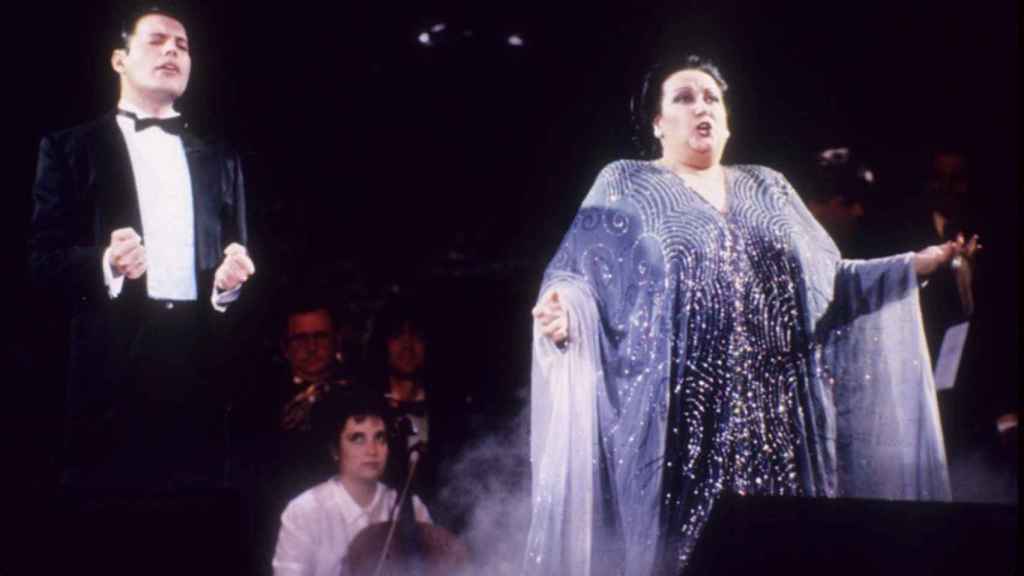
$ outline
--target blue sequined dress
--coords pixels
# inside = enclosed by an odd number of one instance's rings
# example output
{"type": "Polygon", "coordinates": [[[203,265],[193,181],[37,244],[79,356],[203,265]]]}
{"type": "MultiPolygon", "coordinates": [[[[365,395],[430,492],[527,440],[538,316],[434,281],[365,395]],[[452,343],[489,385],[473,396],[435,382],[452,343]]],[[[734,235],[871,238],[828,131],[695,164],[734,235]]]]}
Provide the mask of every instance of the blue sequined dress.
{"type": "Polygon", "coordinates": [[[570,338],[564,350],[535,333],[531,407],[532,515],[525,572],[533,574],[626,574],[677,573],[683,568],[717,497],[722,493],[948,499],[949,488],[910,255],[867,261],[842,261],[836,247],[780,173],[758,166],[727,167],[727,211],[720,213],[670,171],[648,162],[618,161],[603,169],[545,274],[541,294],[556,288],[570,315],[570,338]]]}

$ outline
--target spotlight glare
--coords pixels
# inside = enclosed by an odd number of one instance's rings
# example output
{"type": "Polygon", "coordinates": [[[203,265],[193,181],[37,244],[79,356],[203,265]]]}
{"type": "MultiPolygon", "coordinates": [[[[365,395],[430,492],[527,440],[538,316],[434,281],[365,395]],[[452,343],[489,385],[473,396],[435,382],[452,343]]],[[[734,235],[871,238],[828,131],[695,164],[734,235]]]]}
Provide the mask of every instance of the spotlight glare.
{"type": "Polygon", "coordinates": [[[421,45],[428,46],[432,46],[432,40],[428,32],[422,32],[417,36],[417,40],[421,45]]]}
{"type": "Polygon", "coordinates": [[[446,25],[443,21],[432,26],[429,30],[432,33],[440,33],[446,29],[446,25]]]}
{"type": "Polygon", "coordinates": [[[524,46],[524,40],[522,36],[518,34],[511,34],[507,39],[507,43],[511,46],[520,47],[524,46]]]}

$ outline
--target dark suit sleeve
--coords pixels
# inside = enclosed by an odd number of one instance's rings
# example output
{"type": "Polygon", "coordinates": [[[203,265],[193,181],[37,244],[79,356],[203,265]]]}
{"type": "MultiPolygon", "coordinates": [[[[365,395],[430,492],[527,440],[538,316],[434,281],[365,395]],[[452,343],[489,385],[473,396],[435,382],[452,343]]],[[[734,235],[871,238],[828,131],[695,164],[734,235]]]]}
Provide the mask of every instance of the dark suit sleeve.
{"type": "Polygon", "coordinates": [[[83,202],[80,180],[76,175],[67,139],[47,135],[41,141],[33,192],[34,207],[30,243],[30,264],[33,280],[39,288],[59,290],[68,296],[86,299],[103,295],[104,286],[101,261],[105,246],[98,245],[92,231],[91,220],[83,202]]]}
{"type": "MultiPolygon", "coordinates": [[[[236,242],[244,246],[249,250],[244,176],[239,155],[233,151],[229,152],[225,151],[222,157],[222,179],[220,183],[220,203],[217,221],[219,228],[219,246],[213,246],[215,253],[211,255],[210,284],[212,288],[213,272],[224,259],[223,251],[229,244],[236,242]]],[[[228,314],[214,316],[219,317],[224,316],[237,317],[239,305],[237,301],[227,306],[228,314]]],[[[222,319],[216,319],[217,332],[226,332],[230,330],[222,319]]],[[[246,289],[243,285],[241,298],[245,298],[246,289]]]]}
{"type": "MultiPolygon", "coordinates": [[[[213,272],[224,259],[223,250],[234,241],[242,245],[251,253],[248,240],[245,186],[241,160],[237,152],[225,152],[223,158],[220,203],[218,217],[220,245],[212,247],[217,251],[209,256],[214,259],[209,273],[207,286],[213,289],[213,272]]],[[[238,300],[228,304],[224,313],[212,312],[210,324],[211,336],[216,343],[214,347],[219,351],[213,360],[222,370],[233,365],[246,355],[244,340],[236,338],[246,331],[245,325],[251,304],[251,287],[243,284],[238,300]]],[[[227,386],[234,389],[228,394],[236,394],[241,383],[236,379],[227,386]]],[[[231,379],[235,376],[225,376],[222,381],[231,379]]],[[[233,372],[227,368],[226,373],[233,372]]]]}
{"type": "Polygon", "coordinates": [[[225,244],[222,249],[233,241],[248,247],[248,237],[246,209],[245,186],[241,160],[237,153],[233,153],[229,156],[228,177],[229,183],[225,188],[225,213],[222,219],[223,233],[225,244]]]}

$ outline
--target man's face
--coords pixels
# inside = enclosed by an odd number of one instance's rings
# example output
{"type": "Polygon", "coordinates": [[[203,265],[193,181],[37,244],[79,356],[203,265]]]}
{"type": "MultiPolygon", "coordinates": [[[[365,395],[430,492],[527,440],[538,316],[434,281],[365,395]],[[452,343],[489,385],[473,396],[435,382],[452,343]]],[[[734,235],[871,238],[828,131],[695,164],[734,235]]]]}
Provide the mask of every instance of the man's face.
{"type": "Polygon", "coordinates": [[[369,483],[378,481],[384,472],[388,456],[387,431],[383,420],[375,416],[368,416],[360,420],[352,417],[347,419],[339,438],[339,473],[342,478],[369,483]]]}
{"type": "Polygon", "coordinates": [[[966,158],[962,155],[954,153],[939,153],[933,159],[932,172],[928,181],[928,185],[933,206],[947,217],[958,217],[968,199],[968,174],[966,158]]]}
{"type": "Polygon", "coordinates": [[[112,64],[121,77],[122,95],[126,95],[160,101],[173,102],[185,92],[190,77],[191,63],[187,34],[182,24],[173,18],[158,14],[151,14],[137,20],[134,32],[127,41],[129,48],[115,50],[112,60],[112,64]]]}
{"type": "Polygon", "coordinates": [[[425,357],[425,342],[411,322],[405,322],[397,333],[389,337],[387,341],[389,367],[392,374],[409,377],[415,375],[423,368],[425,357]]]}
{"type": "Polygon", "coordinates": [[[864,215],[864,208],[862,202],[837,195],[833,197],[827,204],[816,204],[812,211],[829,232],[835,236],[846,238],[853,236],[857,230],[861,219],[864,215]]]}
{"type": "Polygon", "coordinates": [[[331,318],[326,310],[316,310],[292,315],[289,319],[285,345],[285,350],[293,375],[308,380],[322,377],[328,370],[335,352],[335,337],[331,318]]]}

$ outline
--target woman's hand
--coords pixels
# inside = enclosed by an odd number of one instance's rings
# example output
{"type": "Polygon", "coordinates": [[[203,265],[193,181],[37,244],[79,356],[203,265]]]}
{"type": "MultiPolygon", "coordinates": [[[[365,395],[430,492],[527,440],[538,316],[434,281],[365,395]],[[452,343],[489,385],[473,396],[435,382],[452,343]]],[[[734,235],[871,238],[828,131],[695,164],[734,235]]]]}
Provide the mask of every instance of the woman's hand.
{"type": "Polygon", "coordinates": [[[975,255],[983,247],[978,242],[978,236],[974,235],[969,242],[965,242],[962,234],[957,236],[957,240],[931,246],[916,253],[913,258],[914,270],[918,276],[926,276],[932,273],[942,265],[959,258],[966,259],[967,263],[972,262],[975,255]]]}
{"type": "Polygon", "coordinates": [[[561,305],[559,293],[555,290],[551,290],[544,294],[538,303],[532,310],[532,314],[536,321],[540,323],[541,333],[552,341],[556,346],[560,346],[568,339],[569,321],[569,314],[567,309],[561,305]]]}

